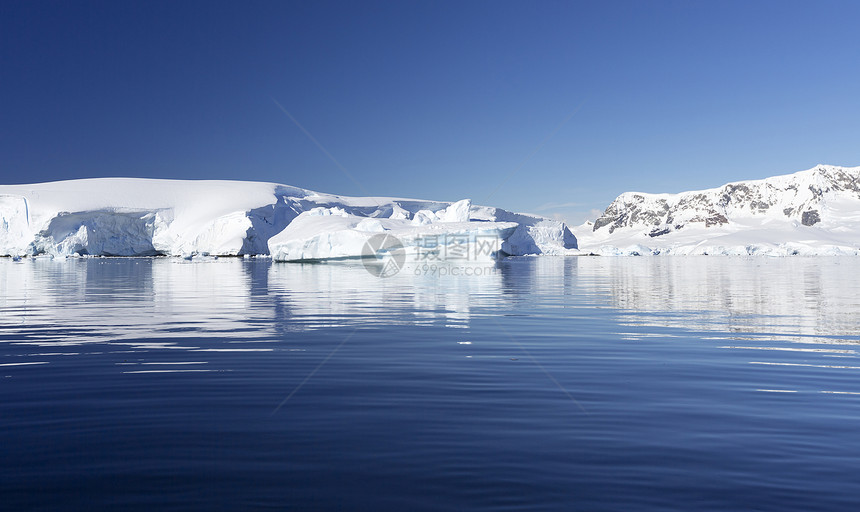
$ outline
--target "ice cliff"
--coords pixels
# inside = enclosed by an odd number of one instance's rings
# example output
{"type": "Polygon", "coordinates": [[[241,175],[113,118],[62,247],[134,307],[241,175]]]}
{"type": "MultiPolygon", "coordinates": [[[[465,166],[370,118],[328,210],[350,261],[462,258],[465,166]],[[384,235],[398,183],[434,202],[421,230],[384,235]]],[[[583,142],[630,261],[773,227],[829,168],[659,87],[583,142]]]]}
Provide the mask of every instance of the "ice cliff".
{"type": "Polygon", "coordinates": [[[563,223],[537,216],[513,213],[498,208],[472,205],[468,199],[457,203],[377,197],[348,197],[319,193],[295,187],[271,183],[235,181],[193,181],[126,178],[98,178],[34,184],[0,186],[0,255],[15,256],[47,254],[56,256],[83,255],[134,256],[164,255],[183,256],[198,254],[224,255],[267,254],[284,261],[360,256],[363,245],[372,235],[387,231],[408,243],[418,243],[429,235],[497,237],[500,255],[558,254],[576,246],[576,239],[563,223]]]}

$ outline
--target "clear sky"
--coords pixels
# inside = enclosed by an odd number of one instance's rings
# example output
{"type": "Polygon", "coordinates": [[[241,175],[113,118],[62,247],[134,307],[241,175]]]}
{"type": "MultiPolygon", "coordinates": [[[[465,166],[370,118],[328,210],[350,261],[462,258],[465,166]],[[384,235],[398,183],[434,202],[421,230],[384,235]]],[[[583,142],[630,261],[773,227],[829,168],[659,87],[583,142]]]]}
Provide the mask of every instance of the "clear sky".
{"type": "Polygon", "coordinates": [[[848,1],[593,1],[479,1],[133,2],[5,1],[0,3],[0,184],[108,176],[274,181],[332,193],[472,201],[564,218],[576,225],[624,191],[676,192],[803,170],[819,163],[860,166],[860,2],[848,1]]]}

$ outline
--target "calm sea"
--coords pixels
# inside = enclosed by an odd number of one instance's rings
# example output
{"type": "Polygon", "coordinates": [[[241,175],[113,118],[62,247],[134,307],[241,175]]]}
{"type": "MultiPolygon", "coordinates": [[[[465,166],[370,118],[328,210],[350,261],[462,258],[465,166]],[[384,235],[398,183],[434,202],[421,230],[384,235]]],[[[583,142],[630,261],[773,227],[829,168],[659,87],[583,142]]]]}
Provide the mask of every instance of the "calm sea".
{"type": "Polygon", "coordinates": [[[359,264],[280,264],[265,260],[224,259],[197,262],[169,259],[0,260],[0,507],[4,510],[524,510],[857,510],[860,498],[860,258],[562,258],[512,258],[479,271],[406,269],[391,278],[375,278],[359,264]]]}

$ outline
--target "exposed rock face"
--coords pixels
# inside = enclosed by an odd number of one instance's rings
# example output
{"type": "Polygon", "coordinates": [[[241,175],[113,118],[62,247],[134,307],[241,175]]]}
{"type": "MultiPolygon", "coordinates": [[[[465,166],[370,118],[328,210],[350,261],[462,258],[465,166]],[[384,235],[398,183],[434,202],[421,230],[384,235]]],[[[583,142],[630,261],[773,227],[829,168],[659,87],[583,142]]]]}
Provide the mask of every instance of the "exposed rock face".
{"type": "Polygon", "coordinates": [[[806,226],[811,226],[821,221],[820,216],[818,211],[814,210],[803,212],[802,217],[802,224],[806,226]]]}
{"type": "Polygon", "coordinates": [[[773,177],[762,180],[731,183],[715,189],[672,194],[623,193],[611,203],[593,225],[593,232],[604,230],[611,234],[618,229],[635,228],[651,237],[658,237],[693,226],[715,227],[731,223],[741,218],[774,217],[798,222],[805,226],[812,226],[826,219],[826,204],[828,200],[842,198],[860,199],[860,167],[850,168],[820,165],[812,169],[789,175],[773,177]]]}

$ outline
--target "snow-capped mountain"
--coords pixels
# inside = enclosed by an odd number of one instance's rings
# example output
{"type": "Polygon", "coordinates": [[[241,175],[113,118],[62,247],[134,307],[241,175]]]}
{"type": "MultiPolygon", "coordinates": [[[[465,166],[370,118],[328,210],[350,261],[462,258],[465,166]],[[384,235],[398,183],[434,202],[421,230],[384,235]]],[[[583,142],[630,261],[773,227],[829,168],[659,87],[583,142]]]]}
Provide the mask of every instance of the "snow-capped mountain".
{"type": "Polygon", "coordinates": [[[195,181],[124,178],[98,178],[34,184],[0,186],[0,255],[15,256],[46,254],[64,256],[76,254],[127,256],[158,255],[251,255],[272,254],[283,260],[340,258],[360,256],[366,240],[381,232],[405,237],[406,243],[426,243],[425,232],[438,238],[443,235],[497,237],[499,252],[513,255],[559,253],[576,246],[576,239],[563,223],[536,216],[512,213],[498,208],[472,205],[467,199],[456,203],[379,197],[348,197],[319,193],[295,187],[272,183],[233,181],[195,181]]]}
{"type": "Polygon", "coordinates": [[[860,167],[853,168],[819,165],[813,169],[760,180],[731,183],[718,188],[674,194],[654,194],[627,192],[616,198],[593,224],[578,227],[575,231],[581,249],[603,254],[832,254],[857,253],[860,246],[860,167]]]}

